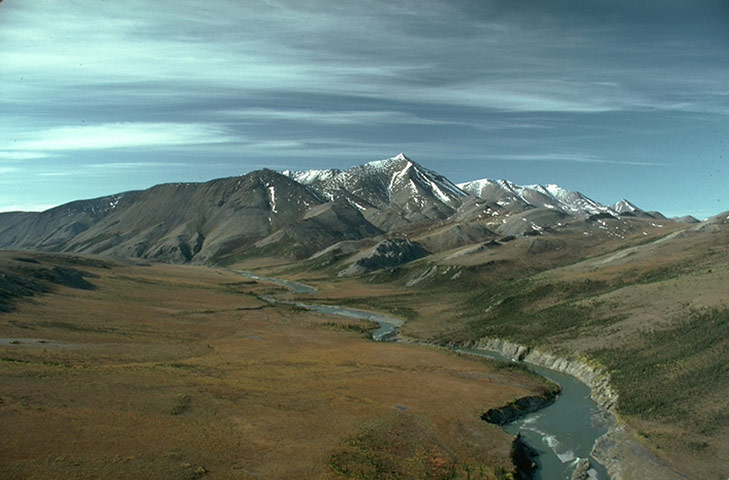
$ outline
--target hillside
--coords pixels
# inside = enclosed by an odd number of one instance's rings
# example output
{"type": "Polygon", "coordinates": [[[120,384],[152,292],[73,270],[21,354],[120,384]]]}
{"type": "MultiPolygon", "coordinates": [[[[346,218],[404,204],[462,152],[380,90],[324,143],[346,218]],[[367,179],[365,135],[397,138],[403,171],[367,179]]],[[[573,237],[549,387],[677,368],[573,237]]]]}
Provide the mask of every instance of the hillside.
{"type": "MultiPolygon", "coordinates": [[[[727,360],[729,329],[729,300],[725,292],[729,281],[729,211],[698,224],[670,224],[649,219],[596,219],[590,229],[570,228],[536,236],[517,236],[510,240],[486,242],[436,254],[397,267],[352,278],[332,280],[327,274],[294,263],[267,270],[272,274],[315,281],[330,302],[386,311],[407,319],[404,334],[430,342],[467,345],[482,338],[500,338],[567,358],[578,359],[605,371],[618,394],[616,413],[627,423],[633,436],[673,469],[692,479],[721,478],[729,469],[729,364],[727,360]],[[609,235],[617,227],[623,229],[621,236],[609,235]]],[[[624,472],[623,478],[639,478],[624,472]]]]}

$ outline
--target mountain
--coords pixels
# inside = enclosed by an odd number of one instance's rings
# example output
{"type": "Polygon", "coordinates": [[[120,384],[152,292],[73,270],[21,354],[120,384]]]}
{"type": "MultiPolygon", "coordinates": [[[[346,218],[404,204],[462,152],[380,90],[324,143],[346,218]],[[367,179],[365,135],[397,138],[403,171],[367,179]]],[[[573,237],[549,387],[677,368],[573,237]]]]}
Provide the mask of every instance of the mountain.
{"type": "Polygon", "coordinates": [[[505,180],[497,180],[483,179],[457,185],[462,190],[485,200],[493,202],[505,207],[527,207],[557,209],[572,214],[584,216],[607,213],[617,216],[620,212],[612,208],[603,205],[578,192],[573,192],[553,184],[544,186],[540,185],[521,186],[505,180]]]}
{"type": "Polygon", "coordinates": [[[325,203],[311,190],[281,174],[268,170],[263,170],[243,176],[210,181],[205,183],[183,183],[159,185],[146,190],[68,204],[40,213],[26,213],[21,219],[16,216],[5,222],[0,214],[0,246],[7,249],[27,249],[78,252],[117,256],[150,258],[173,263],[185,263],[194,259],[198,262],[208,261],[221,253],[228,253],[246,247],[301,218],[308,209],[325,203]]]}
{"type": "Polygon", "coordinates": [[[618,202],[611,207],[616,212],[620,214],[634,214],[638,212],[642,212],[643,211],[630,202],[624,199],[623,199],[618,202]]]}
{"type": "Polygon", "coordinates": [[[44,250],[60,250],[68,242],[72,240],[102,220],[119,206],[121,211],[131,202],[139,192],[128,192],[89,200],[76,201],[50,209],[40,213],[31,213],[15,212],[0,214],[0,240],[3,248],[18,248],[44,250]]]}
{"type": "MultiPolygon", "coordinates": [[[[350,252],[354,249],[367,249],[389,238],[412,239],[411,252],[398,258],[415,259],[425,252],[434,253],[495,240],[505,236],[540,235],[568,228],[590,231],[608,228],[604,221],[626,216],[656,218],[624,200],[612,207],[601,205],[581,193],[568,191],[556,185],[520,186],[505,180],[481,180],[457,185],[438,173],[420,165],[403,154],[342,170],[276,171],[265,169],[237,177],[218,179],[203,183],[179,183],[158,185],[150,189],[73,202],[39,213],[0,213],[0,248],[100,254],[110,256],[146,258],[173,263],[214,263],[242,257],[271,256],[301,260],[328,252],[350,252]],[[346,247],[329,249],[344,242],[346,247]]],[[[609,227],[612,235],[639,228],[626,222],[609,227]]],[[[383,268],[388,262],[378,261],[371,264],[383,268]]]]}
{"type": "Polygon", "coordinates": [[[456,211],[467,194],[445,177],[414,162],[401,153],[389,159],[371,162],[344,170],[285,171],[281,172],[302,184],[310,187],[320,195],[330,201],[343,199],[360,210],[367,219],[379,228],[387,230],[417,222],[446,219],[456,211]]]}

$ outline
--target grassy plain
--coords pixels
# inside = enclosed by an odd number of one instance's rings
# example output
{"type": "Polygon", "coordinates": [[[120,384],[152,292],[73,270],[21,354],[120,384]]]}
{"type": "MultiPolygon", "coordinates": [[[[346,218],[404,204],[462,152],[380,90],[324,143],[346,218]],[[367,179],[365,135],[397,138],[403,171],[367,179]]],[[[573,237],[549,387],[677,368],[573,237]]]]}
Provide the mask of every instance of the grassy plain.
{"type": "MultiPolygon", "coordinates": [[[[372,326],[365,322],[328,317],[283,306],[270,306],[257,297],[276,288],[249,281],[228,271],[186,266],[127,264],[105,261],[78,264],[95,290],[55,286],[51,292],[15,302],[13,312],[0,314],[0,474],[1,478],[289,478],[293,479],[368,478],[505,478],[512,467],[510,457],[511,437],[480,420],[480,413],[519,397],[546,391],[542,380],[486,361],[474,360],[424,346],[376,343],[367,339],[372,326]]],[[[64,257],[21,255],[50,265],[64,257]]]]}

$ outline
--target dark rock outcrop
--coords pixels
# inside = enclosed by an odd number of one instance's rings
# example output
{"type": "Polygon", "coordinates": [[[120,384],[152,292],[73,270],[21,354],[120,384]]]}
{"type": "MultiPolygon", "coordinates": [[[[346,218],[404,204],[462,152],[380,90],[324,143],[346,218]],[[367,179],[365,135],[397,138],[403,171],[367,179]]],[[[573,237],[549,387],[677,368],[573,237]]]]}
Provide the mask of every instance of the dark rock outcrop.
{"type": "Polygon", "coordinates": [[[392,268],[427,256],[430,253],[418,244],[406,239],[388,239],[379,243],[368,253],[359,259],[349,267],[340,273],[340,275],[354,275],[388,268],[392,268]]]}
{"type": "Polygon", "coordinates": [[[518,480],[532,480],[538,467],[537,462],[538,452],[522,440],[521,436],[517,434],[512,443],[511,455],[515,468],[514,477],[518,480]]]}
{"type": "Polygon", "coordinates": [[[527,414],[534,412],[554,402],[559,390],[558,388],[539,396],[529,396],[520,398],[502,407],[493,408],[482,414],[481,419],[489,423],[501,426],[511,422],[520,418],[527,414]]]}

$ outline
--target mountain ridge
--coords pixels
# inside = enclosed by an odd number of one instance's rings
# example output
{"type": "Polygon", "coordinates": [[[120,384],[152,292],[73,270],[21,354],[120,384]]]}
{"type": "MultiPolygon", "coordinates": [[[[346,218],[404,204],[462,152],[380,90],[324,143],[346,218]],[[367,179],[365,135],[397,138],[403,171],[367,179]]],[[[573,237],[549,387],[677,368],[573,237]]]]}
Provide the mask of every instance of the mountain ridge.
{"type": "Polygon", "coordinates": [[[486,179],[457,184],[401,154],[344,169],[291,171],[257,170],[244,175],[194,183],[168,183],[141,190],[76,201],[41,212],[0,213],[0,249],[29,249],[146,258],[173,263],[212,263],[230,256],[267,254],[295,258],[307,258],[340,242],[370,239],[376,243],[388,237],[416,236],[427,243],[429,251],[435,252],[480,241],[491,241],[505,235],[539,235],[602,215],[606,218],[665,218],[641,210],[625,199],[613,206],[602,205],[579,192],[572,192],[556,185],[521,186],[506,180],[495,181],[486,179]]]}

